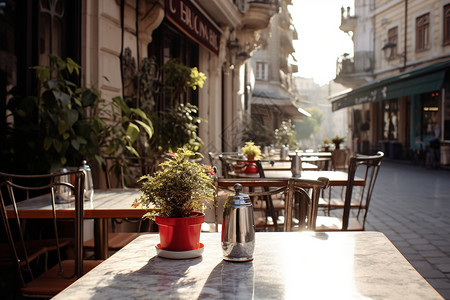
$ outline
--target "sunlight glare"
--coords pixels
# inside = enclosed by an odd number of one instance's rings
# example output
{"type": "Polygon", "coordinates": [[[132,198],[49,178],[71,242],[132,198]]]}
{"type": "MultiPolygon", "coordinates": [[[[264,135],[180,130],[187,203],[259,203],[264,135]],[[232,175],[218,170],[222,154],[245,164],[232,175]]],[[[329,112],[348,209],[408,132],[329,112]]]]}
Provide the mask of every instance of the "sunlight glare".
{"type": "Polygon", "coordinates": [[[345,53],[353,54],[353,45],[351,37],[339,29],[341,21],[341,7],[351,6],[351,15],[354,15],[354,0],[320,0],[316,1],[294,0],[289,8],[295,27],[298,33],[298,40],[293,41],[295,50],[294,56],[298,62],[298,66],[299,72],[293,75],[308,78],[314,78],[316,83],[323,85],[334,79],[336,74],[336,59],[340,56],[345,53]]]}

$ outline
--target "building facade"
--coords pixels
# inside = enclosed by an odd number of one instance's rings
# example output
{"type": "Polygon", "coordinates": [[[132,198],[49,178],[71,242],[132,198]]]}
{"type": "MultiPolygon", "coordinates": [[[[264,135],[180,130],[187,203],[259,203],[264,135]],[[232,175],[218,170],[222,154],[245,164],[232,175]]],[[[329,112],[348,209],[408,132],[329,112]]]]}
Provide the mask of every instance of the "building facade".
{"type": "MultiPolygon", "coordinates": [[[[133,92],[129,82],[139,69],[143,58],[154,57],[159,67],[172,58],[176,58],[189,67],[196,67],[207,76],[204,87],[186,94],[184,101],[193,103],[199,107],[199,116],[207,121],[200,124],[199,133],[204,142],[203,153],[211,152],[234,151],[240,144],[237,134],[241,126],[246,107],[245,62],[249,58],[241,53],[251,55],[260,43],[261,34],[269,25],[272,16],[278,12],[279,5],[277,0],[101,0],[94,1],[81,0],[41,0],[37,1],[5,1],[0,10],[2,42],[0,49],[0,68],[2,127],[6,124],[7,91],[14,87],[24,95],[37,95],[38,83],[30,67],[48,63],[48,54],[52,53],[62,57],[69,57],[82,66],[82,75],[79,84],[84,87],[94,87],[100,91],[107,104],[116,96],[124,97],[133,92]]],[[[156,102],[155,110],[164,109],[164,102],[156,102]]]]}
{"type": "Polygon", "coordinates": [[[338,65],[336,80],[353,90],[331,98],[333,110],[347,109],[349,113],[349,127],[352,131],[353,151],[372,153],[378,149],[385,151],[387,156],[394,159],[429,159],[449,165],[448,152],[448,145],[450,141],[450,100],[448,71],[450,66],[450,1],[441,0],[425,1],[414,0],[392,1],[355,0],[355,14],[351,15],[343,10],[341,29],[353,32],[354,48],[354,58],[346,57],[338,65]],[[367,64],[361,53],[369,53],[367,64]]]}
{"type": "Polygon", "coordinates": [[[251,90],[250,106],[252,119],[262,124],[272,131],[280,127],[282,121],[294,120],[304,117],[309,113],[303,111],[296,102],[298,95],[294,84],[292,75],[297,72],[297,66],[290,62],[289,57],[295,52],[292,41],[297,39],[297,33],[293,25],[292,19],[287,6],[292,4],[291,1],[284,0],[280,2],[279,13],[272,17],[270,29],[263,34],[261,40],[261,44],[258,50],[253,53],[252,58],[249,64],[252,71],[251,84],[249,86],[251,90]]]}

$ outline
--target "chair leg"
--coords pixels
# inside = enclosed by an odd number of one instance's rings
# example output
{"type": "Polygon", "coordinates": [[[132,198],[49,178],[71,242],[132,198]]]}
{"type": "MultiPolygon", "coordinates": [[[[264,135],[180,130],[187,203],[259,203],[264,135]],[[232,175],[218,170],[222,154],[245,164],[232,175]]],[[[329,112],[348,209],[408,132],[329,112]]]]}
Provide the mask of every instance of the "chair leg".
{"type": "Polygon", "coordinates": [[[330,216],[331,210],[331,196],[332,192],[331,191],[332,187],[330,187],[332,186],[328,187],[328,206],[327,215],[330,216]]]}

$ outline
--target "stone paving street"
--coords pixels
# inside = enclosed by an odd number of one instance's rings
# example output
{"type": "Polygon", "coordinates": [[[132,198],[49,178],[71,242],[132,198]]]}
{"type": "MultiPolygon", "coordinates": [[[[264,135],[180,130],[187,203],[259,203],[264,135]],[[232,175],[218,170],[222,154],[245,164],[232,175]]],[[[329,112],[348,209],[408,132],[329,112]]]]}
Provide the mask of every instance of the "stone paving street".
{"type": "Polygon", "coordinates": [[[366,230],[370,230],[383,232],[421,275],[446,299],[450,299],[450,170],[434,169],[388,161],[384,160],[376,183],[366,224],[366,230]]]}

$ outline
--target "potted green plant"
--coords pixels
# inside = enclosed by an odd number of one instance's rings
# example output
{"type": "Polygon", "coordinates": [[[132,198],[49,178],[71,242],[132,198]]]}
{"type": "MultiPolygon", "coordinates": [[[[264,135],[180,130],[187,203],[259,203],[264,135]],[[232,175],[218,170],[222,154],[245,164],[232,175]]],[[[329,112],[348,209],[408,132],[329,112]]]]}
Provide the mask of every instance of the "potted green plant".
{"type": "Polygon", "coordinates": [[[80,74],[82,68],[70,58],[63,59],[57,56],[49,54],[49,66],[37,66],[33,68],[40,83],[39,95],[24,97],[12,92],[12,98],[8,101],[7,108],[14,120],[10,125],[7,145],[12,149],[7,152],[12,154],[12,159],[15,172],[19,172],[31,174],[42,173],[47,173],[64,166],[79,166],[83,160],[102,162],[99,153],[100,146],[98,135],[106,126],[105,122],[100,118],[99,105],[102,101],[99,92],[92,88],[81,88],[77,83],[77,78],[80,74]]]}
{"type": "Polygon", "coordinates": [[[190,150],[196,152],[205,144],[198,135],[198,128],[200,123],[207,121],[199,117],[199,111],[197,106],[189,103],[188,98],[192,91],[203,87],[206,78],[205,74],[201,72],[195,67],[191,68],[185,65],[176,59],[171,59],[158,69],[153,58],[146,60],[145,70],[141,70],[139,77],[141,104],[147,108],[143,109],[148,113],[153,113],[152,120],[155,130],[154,137],[150,143],[148,143],[149,147],[146,152],[150,157],[154,157],[155,161],[168,152],[174,152],[177,148],[186,147],[190,150]],[[164,99],[164,103],[165,109],[155,114],[155,99],[164,99]]]}
{"type": "Polygon", "coordinates": [[[339,149],[340,148],[340,144],[344,141],[345,138],[343,137],[339,137],[336,133],[336,135],[332,140],[332,141],[335,145],[335,149],[339,149]]]}
{"type": "Polygon", "coordinates": [[[242,154],[247,157],[248,160],[254,160],[259,159],[261,155],[261,151],[260,146],[254,144],[254,142],[249,141],[251,142],[246,142],[244,146],[241,149],[242,154]]]}
{"type": "Polygon", "coordinates": [[[151,176],[149,175],[143,176],[138,180],[143,184],[140,188],[141,192],[140,198],[135,200],[135,206],[141,205],[145,208],[158,208],[143,217],[155,220],[158,225],[160,234],[160,246],[162,250],[177,251],[186,251],[198,249],[201,227],[205,216],[202,211],[207,203],[213,201],[215,189],[212,176],[214,173],[212,167],[200,164],[189,159],[191,157],[199,154],[184,148],[178,148],[177,153],[168,153],[167,159],[159,165],[161,169],[151,176]]]}
{"type": "Polygon", "coordinates": [[[241,151],[247,158],[247,165],[245,169],[246,174],[247,173],[256,173],[259,171],[258,170],[254,162],[254,161],[259,159],[261,155],[261,151],[260,146],[256,145],[252,142],[250,141],[245,143],[244,147],[242,147],[241,151]]]}
{"type": "Polygon", "coordinates": [[[297,144],[295,138],[296,137],[295,126],[290,119],[287,121],[283,121],[278,129],[275,129],[274,133],[277,147],[281,147],[285,146],[291,149],[295,149],[297,148],[297,144]]]}
{"type": "Polygon", "coordinates": [[[325,151],[329,151],[330,143],[330,141],[326,136],[323,140],[323,147],[325,151]]]}

